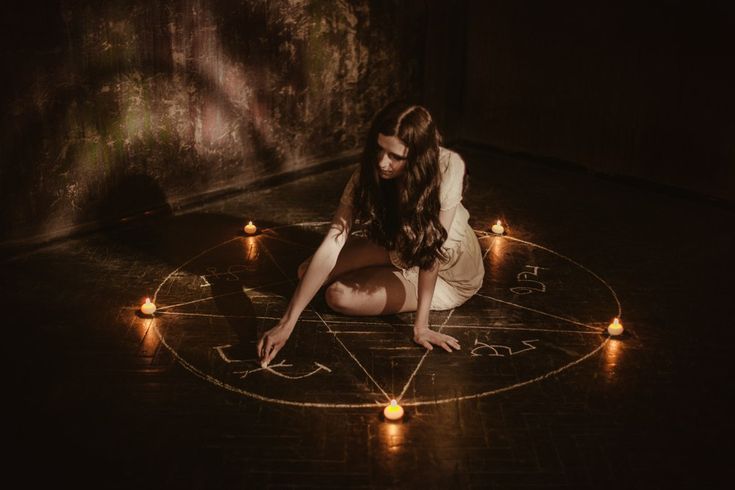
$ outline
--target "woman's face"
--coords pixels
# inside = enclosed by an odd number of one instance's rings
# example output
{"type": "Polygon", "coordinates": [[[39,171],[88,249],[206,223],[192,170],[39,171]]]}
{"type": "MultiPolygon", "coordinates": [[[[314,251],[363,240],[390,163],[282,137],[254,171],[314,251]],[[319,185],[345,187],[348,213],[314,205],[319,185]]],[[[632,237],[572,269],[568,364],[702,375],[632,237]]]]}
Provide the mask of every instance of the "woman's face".
{"type": "Polygon", "coordinates": [[[379,148],[380,146],[378,164],[380,177],[387,180],[396,178],[404,172],[406,165],[408,152],[408,148],[399,138],[392,136],[386,136],[379,132],[377,141],[379,148]]]}

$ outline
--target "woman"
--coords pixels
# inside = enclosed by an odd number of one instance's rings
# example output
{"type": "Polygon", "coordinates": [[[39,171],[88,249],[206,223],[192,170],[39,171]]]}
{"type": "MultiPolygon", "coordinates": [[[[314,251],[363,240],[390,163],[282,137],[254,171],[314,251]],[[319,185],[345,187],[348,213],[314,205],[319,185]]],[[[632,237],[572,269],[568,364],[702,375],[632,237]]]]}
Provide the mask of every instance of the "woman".
{"type": "Polygon", "coordinates": [[[267,366],[287,341],[302,311],[324,284],[329,284],[325,292],[326,303],[334,310],[347,315],[382,315],[414,311],[413,341],[431,351],[434,344],[450,352],[460,349],[458,339],[429,329],[429,311],[455,308],[475,294],[481,287],[484,273],[479,242],[468,222],[469,214],[461,203],[465,166],[459,155],[440,146],[440,136],[428,111],[420,106],[396,101],[382,109],[376,116],[369,131],[359,167],[352,175],[345,188],[326,237],[313,255],[299,267],[299,283],[285,313],[277,325],[263,334],[256,345],[262,366],[267,366]],[[349,235],[354,221],[364,226],[366,238],[349,235]]]}

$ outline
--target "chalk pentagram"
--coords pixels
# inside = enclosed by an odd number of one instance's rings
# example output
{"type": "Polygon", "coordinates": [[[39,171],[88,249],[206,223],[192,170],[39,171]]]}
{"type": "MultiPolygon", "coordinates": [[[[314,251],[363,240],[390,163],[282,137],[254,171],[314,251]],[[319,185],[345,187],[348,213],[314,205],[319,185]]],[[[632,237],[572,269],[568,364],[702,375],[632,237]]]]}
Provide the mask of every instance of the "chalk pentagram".
{"type": "Polygon", "coordinates": [[[616,294],[605,281],[573,259],[528,241],[476,231],[484,253],[485,281],[478,294],[458,309],[432,313],[432,326],[459,338],[464,350],[447,354],[436,348],[432,353],[411,342],[412,313],[384,317],[358,318],[335,314],[317,298],[304,312],[286,346],[267,370],[260,367],[254,354],[257,334],[275,325],[284,313],[296,282],[296,268],[320,243],[329,222],[313,222],[269,228],[256,236],[236,236],[187,260],[163,279],[153,298],[159,306],[157,316],[149,320],[161,341],[187,370],[225,389],[262,400],[284,404],[321,407],[375,407],[398,397],[404,407],[487,396],[516,388],[550,377],[596,354],[608,341],[603,331],[612,316],[620,316],[621,310],[616,294]],[[594,308],[578,309],[581,300],[594,308]]]}

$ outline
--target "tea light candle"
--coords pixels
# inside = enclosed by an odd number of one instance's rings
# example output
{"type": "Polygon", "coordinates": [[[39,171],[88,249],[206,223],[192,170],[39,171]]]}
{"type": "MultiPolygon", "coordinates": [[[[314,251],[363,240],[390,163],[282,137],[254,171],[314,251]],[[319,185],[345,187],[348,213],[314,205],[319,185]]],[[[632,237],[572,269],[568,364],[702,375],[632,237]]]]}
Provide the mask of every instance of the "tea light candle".
{"type": "Polygon", "coordinates": [[[249,221],[247,225],[245,225],[244,230],[247,234],[251,235],[256,233],[257,229],[257,228],[253,223],[252,221],[249,221]]]}
{"type": "Polygon", "coordinates": [[[503,234],[504,232],[504,228],[501,224],[501,220],[498,220],[496,224],[495,224],[491,227],[491,231],[496,234],[503,234]]]}
{"type": "Polygon", "coordinates": [[[623,333],[623,325],[620,323],[618,318],[614,318],[614,319],[613,323],[609,324],[607,329],[609,334],[612,336],[617,336],[623,333]]]}
{"type": "Polygon", "coordinates": [[[145,298],[145,302],[142,306],[141,304],[140,310],[143,314],[148,315],[152,315],[156,310],[156,306],[155,304],[151,302],[149,298],[145,298]]]}
{"type": "Polygon", "coordinates": [[[386,406],[383,413],[386,419],[391,421],[398,420],[403,417],[404,413],[404,409],[398,404],[396,399],[391,400],[390,405],[386,406]]]}

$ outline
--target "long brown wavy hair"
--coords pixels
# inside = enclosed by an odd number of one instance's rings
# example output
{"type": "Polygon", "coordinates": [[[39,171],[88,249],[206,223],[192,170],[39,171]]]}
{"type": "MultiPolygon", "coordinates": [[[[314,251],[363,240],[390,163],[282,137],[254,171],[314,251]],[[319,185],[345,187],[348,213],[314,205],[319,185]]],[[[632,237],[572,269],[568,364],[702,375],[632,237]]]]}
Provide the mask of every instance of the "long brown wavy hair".
{"type": "Polygon", "coordinates": [[[368,134],[362,155],[359,179],[359,185],[353,195],[353,207],[356,221],[364,226],[368,237],[389,250],[396,250],[402,261],[407,267],[418,266],[425,270],[431,268],[437,259],[443,262],[449,259],[442,246],[447,237],[447,232],[439,221],[441,173],[439,167],[439,148],[441,137],[428,111],[423,107],[399,101],[387,105],[375,116],[368,134]],[[377,143],[379,134],[396,137],[408,147],[406,166],[403,173],[395,179],[385,180],[379,177],[379,162],[383,151],[377,143]]]}

